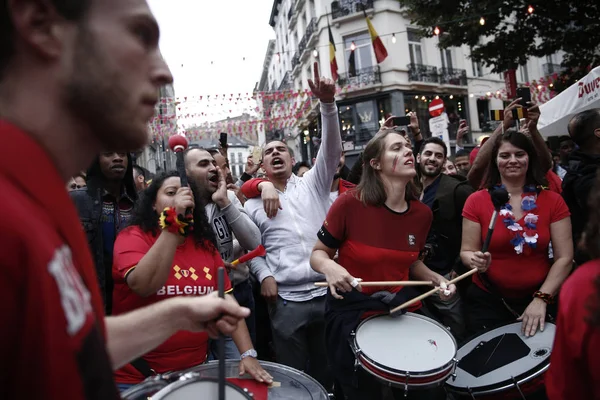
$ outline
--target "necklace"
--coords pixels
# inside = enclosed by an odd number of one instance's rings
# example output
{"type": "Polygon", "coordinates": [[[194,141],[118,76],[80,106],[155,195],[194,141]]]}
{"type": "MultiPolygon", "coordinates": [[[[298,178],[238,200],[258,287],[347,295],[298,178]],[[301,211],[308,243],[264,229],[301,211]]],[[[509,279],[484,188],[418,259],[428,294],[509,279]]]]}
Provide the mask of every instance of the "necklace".
{"type": "Polygon", "coordinates": [[[521,196],[521,208],[524,213],[523,222],[524,220],[524,227],[516,220],[510,203],[506,203],[500,210],[500,214],[503,218],[503,222],[506,228],[514,234],[510,242],[517,254],[523,254],[527,255],[531,253],[531,250],[536,248],[538,237],[537,228],[538,216],[532,212],[538,208],[536,203],[538,195],[537,188],[533,185],[526,185],[521,196]]]}

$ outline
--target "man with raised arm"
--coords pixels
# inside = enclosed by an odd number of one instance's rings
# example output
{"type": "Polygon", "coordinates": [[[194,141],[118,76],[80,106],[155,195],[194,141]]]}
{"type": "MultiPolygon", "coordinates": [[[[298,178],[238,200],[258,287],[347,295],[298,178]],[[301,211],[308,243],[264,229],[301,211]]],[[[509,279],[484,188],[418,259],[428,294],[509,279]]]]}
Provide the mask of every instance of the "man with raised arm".
{"type": "Polygon", "coordinates": [[[341,157],[342,147],[337,108],[335,104],[335,83],[327,78],[319,78],[317,62],[314,66],[314,81],[308,81],[313,94],[319,99],[322,122],[322,143],[314,167],[300,178],[292,173],[294,161],[285,143],[278,141],[267,143],[263,153],[263,166],[270,181],[252,180],[242,186],[242,191],[256,189],[261,192],[263,198],[251,198],[245,204],[245,210],[262,232],[262,241],[267,251],[266,258],[257,258],[251,261],[251,270],[261,285],[261,293],[268,302],[277,362],[304,371],[309,364],[309,373],[328,388],[332,385],[326,359],[324,333],[325,329],[324,318],[326,288],[316,288],[314,282],[325,280],[323,276],[313,271],[309,262],[311,253],[317,239],[317,233],[326,215],[330,202],[330,188],[341,157]],[[272,198],[278,196],[279,200],[273,203],[272,198]]]}

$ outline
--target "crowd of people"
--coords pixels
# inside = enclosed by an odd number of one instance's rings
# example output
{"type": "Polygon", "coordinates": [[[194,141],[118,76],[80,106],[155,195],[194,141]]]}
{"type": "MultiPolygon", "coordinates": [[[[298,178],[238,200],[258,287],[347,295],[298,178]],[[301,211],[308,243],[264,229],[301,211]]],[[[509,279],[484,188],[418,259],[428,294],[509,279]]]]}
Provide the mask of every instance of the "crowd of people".
{"type": "MultiPolygon", "coordinates": [[[[320,77],[317,62],[309,86],[319,105],[322,131],[319,150],[313,162],[297,164],[286,142],[274,141],[264,144],[261,161],[249,158],[244,175],[235,183],[229,170],[226,149],[187,148],[182,157],[189,186],[182,184],[181,172],[163,171],[148,182],[143,169],[134,164],[130,151],[145,145],[147,123],[153,114],[159,88],[173,79],[158,49],[158,26],[145,2],[94,1],[69,3],[56,0],[48,2],[4,2],[0,7],[0,93],[0,130],[5,140],[0,159],[2,271],[3,320],[0,398],[81,399],[116,399],[124,391],[154,375],[187,369],[216,358],[216,337],[226,333],[226,358],[239,361],[240,374],[248,373],[257,381],[269,384],[274,380],[258,360],[273,360],[309,374],[338,399],[446,399],[444,387],[418,391],[389,390],[378,379],[357,366],[348,338],[366,317],[383,314],[427,290],[401,285],[371,287],[365,281],[430,281],[439,291],[404,310],[428,317],[447,327],[459,344],[498,325],[520,321],[523,336],[533,336],[552,320],[557,327],[551,365],[541,399],[600,399],[598,362],[593,349],[600,345],[600,175],[600,109],[590,109],[574,116],[554,155],[538,130],[539,106],[528,102],[527,120],[515,121],[512,110],[522,106],[519,98],[509,104],[496,131],[472,152],[459,148],[452,162],[445,142],[435,137],[425,139],[413,113],[406,128],[394,126],[391,116],[369,142],[352,169],[345,165],[333,80],[320,77]],[[481,250],[495,209],[493,194],[501,189],[509,193],[486,251],[481,250]],[[242,265],[234,261],[261,244],[267,253],[242,265]],[[225,298],[217,297],[217,268],[226,266],[225,298]],[[451,279],[473,268],[479,272],[454,286],[451,279]]],[[[461,137],[470,129],[464,122],[458,129],[461,137]]]]}

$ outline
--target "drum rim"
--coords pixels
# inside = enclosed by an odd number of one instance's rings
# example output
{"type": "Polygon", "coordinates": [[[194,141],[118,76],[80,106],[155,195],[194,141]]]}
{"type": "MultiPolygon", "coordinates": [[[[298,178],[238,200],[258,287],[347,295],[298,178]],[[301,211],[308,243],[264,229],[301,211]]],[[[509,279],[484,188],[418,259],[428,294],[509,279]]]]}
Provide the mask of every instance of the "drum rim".
{"type": "MultiPolygon", "coordinates": [[[[191,381],[209,381],[213,382],[218,383],[218,378],[206,377],[200,377],[194,376],[187,374],[183,374],[179,379],[171,383],[152,396],[152,400],[159,400],[164,399],[164,397],[170,394],[175,390],[185,385],[191,381]]],[[[235,385],[225,380],[225,386],[231,387],[249,400],[254,398],[249,394],[250,392],[242,389],[235,385]]]]}
{"type": "MultiPolygon", "coordinates": [[[[286,370],[290,371],[299,375],[303,378],[315,385],[316,388],[320,389],[325,396],[328,396],[328,391],[315,379],[311,376],[304,372],[289,366],[268,361],[261,360],[257,360],[261,366],[265,367],[275,367],[279,370],[286,370]]],[[[194,374],[198,373],[198,369],[205,368],[211,366],[218,365],[219,361],[217,360],[213,360],[196,366],[188,368],[188,369],[181,371],[180,377],[190,374],[194,374]]],[[[240,360],[233,360],[229,359],[231,360],[226,360],[226,365],[231,364],[239,364],[240,360]]]]}
{"type": "Polygon", "coordinates": [[[454,356],[447,363],[440,367],[435,369],[420,372],[416,372],[400,370],[388,367],[381,364],[367,356],[358,346],[356,335],[361,326],[371,319],[379,318],[388,315],[384,314],[374,315],[369,317],[362,321],[352,333],[352,349],[356,358],[360,361],[359,357],[356,357],[357,353],[371,365],[376,368],[393,375],[397,374],[403,377],[410,376],[424,378],[442,373],[447,369],[451,369],[455,363],[458,350],[458,346],[456,340],[453,336],[443,325],[431,318],[419,314],[407,312],[403,315],[422,319],[440,327],[451,339],[455,347],[454,356]]]}
{"type": "Polygon", "coordinates": [[[160,387],[159,391],[168,386],[172,382],[162,379],[160,375],[156,375],[149,378],[133,386],[126,390],[121,393],[121,399],[127,399],[127,396],[135,395],[136,394],[143,389],[147,390],[149,386],[151,388],[156,387],[160,387]]]}
{"type": "MultiPolygon", "coordinates": [[[[469,394],[469,388],[473,394],[479,395],[496,394],[505,391],[510,388],[515,386],[511,380],[504,380],[493,385],[477,386],[472,387],[454,386],[450,383],[451,379],[447,379],[446,384],[449,391],[460,394],[469,394]]],[[[550,368],[550,361],[549,358],[541,365],[541,368],[537,369],[531,374],[532,370],[526,372],[515,377],[518,385],[522,385],[544,374],[550,368]]]]}
{"type": "MultiPolygon", "coordinates": [[[[469,387],[461,386],[455,386],[450,383],[451,379],[447,380],[446,385],[450,391],[460,394],[469,394],[468,388],[475,394],[483,395],[492,394],[504,391],[510,387],[514,387],[514,383],[510,380],[506,379],[495,384],[469,387]]],[[[537,367],[530,370],[519,375],[515,378],[520,386],[521,385],[529,381],[538,377],[547,371],[550,365],[551,354],[541,363],[537,367]]],[[[462,347],[482,336],[485,334],[509,325],[520,323],[521,322],[510,322],[512,323],[507,323],[496,325],[477,334],[470,337],[464,342],[462,347]]],[[[556,328],[556,323],[549,321],[545,323],[552,325],[556,328]]],[[[458,363],[461,360],[457,360],[457,371],[458,369],[458,363]]]]}

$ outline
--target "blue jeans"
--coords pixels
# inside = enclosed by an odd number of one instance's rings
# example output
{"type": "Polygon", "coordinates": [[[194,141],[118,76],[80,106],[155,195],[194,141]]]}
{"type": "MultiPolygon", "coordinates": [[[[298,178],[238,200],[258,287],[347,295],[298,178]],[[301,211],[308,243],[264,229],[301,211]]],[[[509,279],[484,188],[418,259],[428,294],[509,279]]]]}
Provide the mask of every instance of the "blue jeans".
{"type": "MultiPolygon", "coordinates": [[[[245,319],[252,342],[255,343],[255,326],[254,311],[255,307],[251,284],[249,280],[245,281],[235,285],[233,289],[233,295],[240,305],[248,308],[251,310],[251,314],[245,319]]],[[[225,346],[225,358],[229,359],[240,360],[240,354],[231,337],[226,337],[225,346]]],[[[210,361],[218,359],[218,341],[210,339],[209,346],[208,360],[210,361]]]]}

